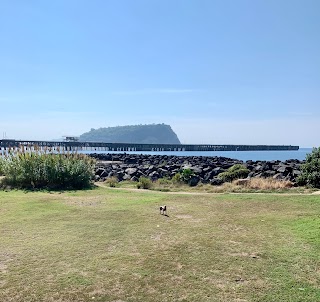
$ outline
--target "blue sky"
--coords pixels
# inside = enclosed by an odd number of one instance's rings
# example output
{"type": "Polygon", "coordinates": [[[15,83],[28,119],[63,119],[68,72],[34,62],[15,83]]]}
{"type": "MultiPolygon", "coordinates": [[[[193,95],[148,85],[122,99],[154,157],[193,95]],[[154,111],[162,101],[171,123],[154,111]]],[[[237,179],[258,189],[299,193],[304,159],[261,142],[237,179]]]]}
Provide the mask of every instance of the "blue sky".
{"type": "Polygon", "coordinates": [[[286,144],[296,144],[305,147],[320,146],[320,0],[147,0],[64,0],[46,1],[2,0],[0,4],[0,136],[4,131],[9,138],[52,139],[67,135],[79,135],[93,128],[131,124],[162,123],[170,124],[183,143],[286,144]]]}

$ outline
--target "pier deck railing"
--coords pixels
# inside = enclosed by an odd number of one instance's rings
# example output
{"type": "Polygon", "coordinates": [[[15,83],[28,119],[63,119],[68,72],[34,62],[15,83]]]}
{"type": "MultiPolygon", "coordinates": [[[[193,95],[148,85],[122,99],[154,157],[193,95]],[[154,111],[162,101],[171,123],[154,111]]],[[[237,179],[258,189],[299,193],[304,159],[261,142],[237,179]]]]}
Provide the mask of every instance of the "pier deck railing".
{"type": "Polygon", "coordinates": [[[58,149],[68,151],[120,151],[124,152],[139,151],[146,151],[150,152],[161,151],[275,151],[298,150],[300,146],[284,145],[239,145],[221,144],[217,145],[207,144],[147,144],[121,143],[90,142],[74,141],[52,141],[14,140],[4,139],[0,141],[0,149],[5,150],[13,148],[19,148],[32,149],[36,146],[41,149],[46,147],[54,150],[58,149]]]}

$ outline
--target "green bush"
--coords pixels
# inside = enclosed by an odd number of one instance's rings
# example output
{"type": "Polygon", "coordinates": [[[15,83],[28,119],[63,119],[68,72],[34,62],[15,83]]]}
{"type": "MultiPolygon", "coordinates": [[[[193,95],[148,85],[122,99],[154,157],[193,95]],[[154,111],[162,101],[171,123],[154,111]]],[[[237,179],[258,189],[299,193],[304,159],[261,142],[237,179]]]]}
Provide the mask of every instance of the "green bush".
{"type": "Polygon", "coordinates": [[[141,189],[150,189],[152,186],[152,182],[149,178],[141,176],[139,179],[139,182],[137,184],[137,188],[139,189],[143,188],[141,189]]]}
{"type": "Polygon", "coordinates": [[[313,149],[312,153],[308,154],[307,153],[305,164],[301,165],[301,173],[299,177],[297,179],[297,184],[300,185],[305,185],[316,188],[320,188],[320,147],[318,148],[313,148],[313,149]]]}
{"type": "Polygon", "coordinates": [[[182,180],[181,173],[179,172],[175,174],[172,178],[172,182],[177,184],[178,183],[182,183],[182,180]]]}
{"type": "Polygon", "coordinates": [[[181,178],[183,182],[188,183],[190,180],[195,174],[194,173],[190,168],[185,168],[187,169],[183,169],[181,173],[181,178]]]}
{"type": "Polygon", "coordinates": [[[109,187],[117,187],[119,182],[118,178],[114,176],[111,177],[106,179],[105,182],[109,187]]]}
{"type": "Polygon", "coordinates": [[[2,157],[1,164],[1,170],[5,176],[4,183],[13,187],[22,188],[29,188],[68,189],[80,189],[90,187],[92,179],[94,175],[94,169],[95,161],[86,155],[74,153],[64,153],[54,154],[47,151],[48,150],[42,151],[38,150],[33,152],[16,151],[12,151],[2,157]]]}
{"type": "Polygon", "coordinates": [[[231,167],[226,171],[219,174],[218,177],[220,179],[225,182],[231,182],[236,179],[245,178],[247,177],[250,171],[242,165],[240,164],[236,164],[231,167]]]}
{"type": "Polygon", "coordinates": [[[175,174],[172,178],[172,182],[176,184],[186,183],[187,184],[190,186],[195,186],[198,184],[199,180],[199,178],[195,176],[195,174],[193,170],[189,168],[184,168],[186,169],[183,169],[179,172],[175,174]]]}
{"type": "Polygon", "coordinates": [[[171,180],[166,177],[162,177],[164,178],[159,178],[157,181],[158,184],[161,185],[170,185],[172,184],[172,180],[171,180]]]}
{"type": "Polygon", "coordinates": [[[183,169],[179,172],[175,174],[172,178],[172,182],[177,184],[180,183],[185,183],[190,185],[191,186],[195,186],[198,182],[199,181],[194,182],[195,173],[190,168],[186,168],[184,169],[183,169]]]}

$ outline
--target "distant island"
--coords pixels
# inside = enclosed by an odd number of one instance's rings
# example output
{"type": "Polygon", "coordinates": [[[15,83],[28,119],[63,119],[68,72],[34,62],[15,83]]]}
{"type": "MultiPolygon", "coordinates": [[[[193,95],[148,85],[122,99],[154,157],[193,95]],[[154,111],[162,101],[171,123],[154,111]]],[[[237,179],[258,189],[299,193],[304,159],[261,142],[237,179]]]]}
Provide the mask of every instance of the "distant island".
{"type": "Polygon", "coordinates": [[[79,141],[94,142],[122,143],[161,144],[181,144],[181,143],[177,135],[172,129],[170,125],[162,124],[150,124],[146,125],[132,125],[111,127],[95,129],[92,128],[89,132],[84,133],[80,136],[79,141]]]}

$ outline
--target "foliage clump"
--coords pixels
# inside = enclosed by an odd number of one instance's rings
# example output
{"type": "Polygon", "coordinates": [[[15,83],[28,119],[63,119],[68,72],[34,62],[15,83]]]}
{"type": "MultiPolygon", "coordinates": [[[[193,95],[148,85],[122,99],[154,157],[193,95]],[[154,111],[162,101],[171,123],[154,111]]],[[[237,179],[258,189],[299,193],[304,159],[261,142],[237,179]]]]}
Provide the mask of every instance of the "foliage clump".
{"type": "Polygon", "coordinates": [[[172,178],[172,181],[175,183],[189,183],[193,176],[195,176],[194,171],[189,168],[184,168],[179,172],[175,174],[172,178]]]}
{"type": "Polygon", "coordinates": [[[105,182],[109,187],[117,187],[119,185],[119,181],[117,177],[113,176],[108,178],[105,180],[105,182]]]}
{"type": "Polygon", "coordinates": [[[181,173],[179,172],[175,174],[172,178],[173,179],[171,179],[174,184],[178,184],[182,183],[182,180],[181,173]]]}
{"type": "Polygon", "coordinates": [[[149,178],[141,176],[139,179],[139,182],[137,184],[137,188],[139,189],[143,188],[141,189],[151,189],[152,185],[152,181],[149,178]]]}
{"type": "Polygon", "coordinates": [[[235,164],[226,171],[219,174],[218,177],[220,179],[225,182],[231,182],[236,179],[245,178],[247,177],[250,172],[246,167],[240,164],[235,164]]]}
{"type": "Polygon", "coordinates": [[[305,163],[301,165],[301,173],[297,180],[298,185],[306,185],[315,188],[320,188],[320,147],[318,148],[313,148],[313,149],[312,153],[308,154],[307,154],[305,163]]]}
{"type": "Polygon", "coordinates": [[[27,152],[23,149],[22,151],[10,151],[1,157],[0,166],[0,170],[5,176],[3,181],[5,185],[7,185],[18,188],[35,189],[40,189],[44,188],[49,189],[81,189],[90,187],[94,174],[95,160],[83,154],[71,153],[53,153],[48,149],[31,151],[27,152]]]}

